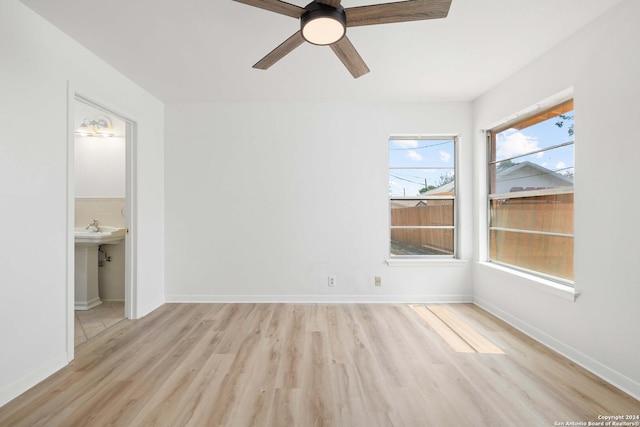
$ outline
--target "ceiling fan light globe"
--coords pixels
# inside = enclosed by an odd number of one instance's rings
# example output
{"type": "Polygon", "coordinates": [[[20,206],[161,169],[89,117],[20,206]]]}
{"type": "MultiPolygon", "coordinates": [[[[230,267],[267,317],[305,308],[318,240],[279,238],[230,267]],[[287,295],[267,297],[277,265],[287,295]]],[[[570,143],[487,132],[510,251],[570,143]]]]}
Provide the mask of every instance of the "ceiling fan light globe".
{"type": "Polygon", "coordinates": [[[329,17],[321,17],[308,21],[302,30],[303,36],[310,43],[318,45],[329,45],[338,41],[345,35],[345,27],[338,21],[329,17]]]}
{"type": "Polygon", "coordinates": [[[343,7],[335,8],[314,2],[307,6],[307,12],[302,15],[300,19],[302,36],[307,42],[317,45],[330,45],[342,39],[346,33],[346,16],[343,7]]]}

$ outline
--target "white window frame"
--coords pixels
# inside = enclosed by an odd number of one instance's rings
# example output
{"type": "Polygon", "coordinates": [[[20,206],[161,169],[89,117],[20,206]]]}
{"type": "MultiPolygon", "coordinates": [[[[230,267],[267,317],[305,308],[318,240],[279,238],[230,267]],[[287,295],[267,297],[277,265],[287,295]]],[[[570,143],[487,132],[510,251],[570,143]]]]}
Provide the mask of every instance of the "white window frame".
{"type": "MultiPolygon", "coordinates": [[[[458,259],[458,187],[459,183],[458,166],[459,136],[456,134],[435,134],[431,135],[392,135],[386,141],[397,140],[416,140],[421,141],[452,140],[454,147],[454,191],[452,196],[426,196],[422,195],[414,196],[388,196],[388,222],[389,226],[388,251],[388,256],[387,263],[391,265],[394,261],[401,265],[403,261],[408,262],[418,260],[445,260],[458,259]],[[453,230],[453,254],[399,255],[391,255],[391,231],[394,229],[449,229],[453,230]],[[391,205],[394,200],[402,201],[409,200],[423,201],[434,200],[451,200],[453,203],[453,225],[449,226],[392,226],[391,215],[391,205]]],[[[415,167],[394,167],[388,163],[388,171],[395,169],[425,169],[425,166],[415,167]]],[[[429,169],[435,169],[450,170],[451,167],[428,166],[429,169]]]]}
{"type": "MultiPolygon", "coordinates": [[[[538,105],[529,114],[519,114],[512,118],[494,126],[486,132],[487,162],[487,213],[486,262],[508,270],[525,274],[569,288],[574,288],[574,281],[550,275],[540,271],[532,270],[516,265],[509,264],[491,259],[491,231],[502,231],[572,238],[575,246],[575,233],[570,234],[528,230],[523,230],[511,228],[507,229],[491,226],[491,204],[493,200],[516,199],[522,199],[530,197],[569,194],[574,194],[574,187],[561,187],[546,189],[520,191],[513,193],[491,193],[492,165],[524,156],[519,156],[497,160],[493,160],[493,143],[492,136],[505,130],[511,125],[539,115],[541,111],[554,108],[574,99],[570,95],[544,104],[544,106],[538,105]]],[[[575,136],[572,141],[550,146],[543,149],[526,153],[529,155],[571,145],[575,146],[575,136]]],[[[575,203],[574,205],[574,216],[575,214],[575,203]]]]}

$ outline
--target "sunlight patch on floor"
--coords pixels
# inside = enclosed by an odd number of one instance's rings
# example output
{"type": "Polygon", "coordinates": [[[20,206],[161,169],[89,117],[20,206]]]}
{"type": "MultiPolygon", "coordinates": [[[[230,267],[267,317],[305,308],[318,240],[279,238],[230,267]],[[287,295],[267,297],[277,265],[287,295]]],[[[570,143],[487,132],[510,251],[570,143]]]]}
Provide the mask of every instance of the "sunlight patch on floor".
{"type": "Polygon", "coordinates": [[[472,327],[457,316],[445,307],[437,305],[427,306],[415,305],[411,307],[455,352],[466,353],[499,354],[504,354],[504,352],[472,327]]]}

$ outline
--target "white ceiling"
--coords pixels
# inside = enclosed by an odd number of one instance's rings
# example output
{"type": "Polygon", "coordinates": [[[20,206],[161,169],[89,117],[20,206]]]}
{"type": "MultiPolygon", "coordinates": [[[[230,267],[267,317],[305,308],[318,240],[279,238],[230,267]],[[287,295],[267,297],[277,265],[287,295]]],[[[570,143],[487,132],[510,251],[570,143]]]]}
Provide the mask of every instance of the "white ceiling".
{"type": "MultiPolygon", "coordinates": [[[[355,81],[329,48],[304,44],[266,71],[251,69],[252,65],[300,28],[298,20],[229,0],[21,0],[27,5],[164,102],[250,101],[373,101],[416,102],[450,100],[472,100],[529,63],[622,0],[453,0],[449,15],[446,19],[350,28],[347,34],[372,71],[355,81]]],[[[343,0],[344,8],[376,3],[376,0],[343,0]]],[[[305,0],[289,0],[303,7],[305,0]]]]}

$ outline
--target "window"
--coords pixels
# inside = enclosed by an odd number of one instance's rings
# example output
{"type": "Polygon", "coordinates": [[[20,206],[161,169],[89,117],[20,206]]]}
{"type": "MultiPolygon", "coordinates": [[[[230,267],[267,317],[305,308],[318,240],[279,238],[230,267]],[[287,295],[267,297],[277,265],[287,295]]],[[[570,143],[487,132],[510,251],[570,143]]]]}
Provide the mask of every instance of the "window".
{"type": "Polygon", "coordinates": [[[456,253],[456,216],[455,212],[456,182],[456,154],[457,138],[450,136],[439,136],[435,137],[392,137],[389,141],[389,194],[390,216],[390,257],[419,257],[426,256],[454,257],[456,253]]]}
{"type": "Polygon", "coordinates": [[[489,152],[489,261],[512,267],[566,284],[572,285],[574,277],[573,257],[574,251],[573,218],[574,208],[574,156],[573,101],[569,100],[552,108],[534,114],[490,131],[488,136],[489,152]]]}

